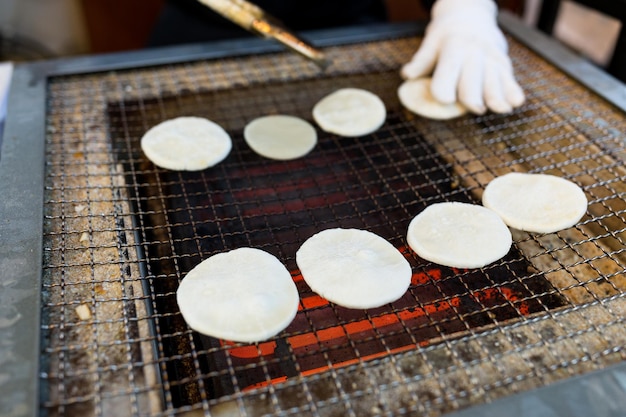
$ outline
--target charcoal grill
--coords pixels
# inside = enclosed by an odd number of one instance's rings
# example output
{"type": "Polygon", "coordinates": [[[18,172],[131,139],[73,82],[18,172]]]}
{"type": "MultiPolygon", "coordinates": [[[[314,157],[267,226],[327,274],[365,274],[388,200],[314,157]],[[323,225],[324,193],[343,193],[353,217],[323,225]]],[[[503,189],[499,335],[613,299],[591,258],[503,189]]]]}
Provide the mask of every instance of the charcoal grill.
{"type": "Polygon", "coordinates": [[[544,415],[618,415],[625,409],[626,279],[625,272],[625,87],[522,24],[514,16],[503,14],[500,21],[508,33],[515,70],[528,95],[527,103],[510,115],[468,116],[446,122],[425,120],[406,112],[397,100],[398,68],[418,47],[422,26],[390,25],[313,33],[310,37],[334,60],[326,72],[264,40],[240,41],[21,65],[16,68],[0,165],[2,270],[0,318],[1,408],[7,415],[253,416],[482,415],[553,413],[544,415]],[[431,203],[443,201],[479,202],[482,189],[493,177],[512,171],[553,173],[581,185],[590,201],[587,214],[575,227],[548,235],[513,231],[514,247],[504,259],[476,270],[447,269],[418,258],[406,245],[405,234],[410,219],[431,203]],[[188,271],[209,255],[243,246],[257,247],[276,255],[291,271],[302,301],[294,322],[275,338],[256,344],[234,343],[200,335],[187,328],[175,304],[175,290],[188,271]],[[395,303],[368,311],[341,308],[317,296],[305,285],[295,263],[295,251],[310,235],[329,227],[351,227],[371,230],[393,243],[410,262],[414,273],[409,291],[395,303]],[[311,108],[323,95],[345,86],[363,87],[380,95],[389,110],[385,126],[364,138],[342,138],[321,132],[318,147],[306,157],[295,161],[270,161],[255,154],[244,143],[241,130],[252,117],[281,112],[311,120],[311,108]],[[148,128],[165,119],[187,115],[205,116],[221,124],[234,137],[233,153],[218,166],[199,172],[172,172],[154,167],[139,150],[139,138],[148,128]]]}

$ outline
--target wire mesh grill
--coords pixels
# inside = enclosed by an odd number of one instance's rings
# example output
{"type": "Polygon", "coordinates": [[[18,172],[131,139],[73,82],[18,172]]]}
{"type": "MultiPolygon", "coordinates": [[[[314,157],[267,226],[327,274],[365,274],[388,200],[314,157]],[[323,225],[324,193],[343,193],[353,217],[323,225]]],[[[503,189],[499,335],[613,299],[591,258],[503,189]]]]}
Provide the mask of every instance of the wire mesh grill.
{"type": "Polygon", "coordinates": [[[469,116],[449,122],[427,121],[405,112],[396,99],[397,69],[415,50],[420,39],[404,38],[328,48],[336,63],[325,73],[289,54],[275,54],[58,78],[50,82],[47,141],[47,164],[42,344],[42,409],[50,414],[180,415],[190,413],[217,415],[436,415],[597,369],[624,359],[624,229],[624,116],[512,40],[511,52],[518,76],[527,91],[528,103],[511,115],[469,116]],[[504,259],[476,271],[444,268],[418,258],[406,247],[405,234],[409,221],[427,205],[441,201],[479,202],[481,191],[492,177],[515,170],[559,174],[581,185],[588,195],[589,212],[577,226],[555,234],[537,235],[514,231],[515,247],[504,259]],[[275,339],[250,345],[218,340],[189,331],[178,311],[174,291],[187,272],[209,255],[243,246],[258,247],[276,255],[292,273],[302,301],[295,321],[275,339]],[[340,308],[312,293],[299,275],[294,252],[311,235],[330,226],[369,229],[390,241],[409,259],[413,269],[412,287],[400,300],[384,307],[365,311],[340,308]],[[253,117],[282,112],[311,120],[312,105],[330,91],[347,86],[363,87],[381,96],[389,111],[385,126],[366,138],[341,138],[321,132],[318,147],[305,158],[287,162],[270,161],[255,154],[244,143],[241,130],[253,117]],[[156,168],[140,153],[139,140],[146,129],[163,120],[182,115],[206,116],[222,125],[234,139],[233,153],[218,166],[201,172],[173,172],[156,168]]]}

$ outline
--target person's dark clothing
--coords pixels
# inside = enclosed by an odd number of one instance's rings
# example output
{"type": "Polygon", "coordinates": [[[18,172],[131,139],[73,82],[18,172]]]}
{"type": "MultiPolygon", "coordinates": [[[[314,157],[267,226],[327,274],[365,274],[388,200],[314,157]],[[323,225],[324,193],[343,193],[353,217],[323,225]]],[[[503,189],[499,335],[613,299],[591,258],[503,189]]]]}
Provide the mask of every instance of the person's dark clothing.
{"type": "MultiPolygon", "coordinates": [[[[289,29],[296,31],[319,29],[334,27],[361,25],[387,21],[385,3],[380,0],[253,0],[253,3],[278,19],[289,29]]],[[[250,36],[250,33],[217,14],[196,0],[168,0],[165,5],[148,42],[148,46],[158,46],[209,41],[250,36]]],[[[431,4],[434,0],[424,2],[431,4]]]]}

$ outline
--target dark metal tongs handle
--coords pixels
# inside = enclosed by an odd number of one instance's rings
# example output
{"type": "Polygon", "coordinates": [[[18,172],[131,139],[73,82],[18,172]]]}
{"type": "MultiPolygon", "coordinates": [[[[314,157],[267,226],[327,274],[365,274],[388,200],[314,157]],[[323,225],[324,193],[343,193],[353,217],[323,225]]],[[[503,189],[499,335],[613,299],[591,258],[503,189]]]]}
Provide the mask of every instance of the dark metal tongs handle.
{"type": "Polygon", "coordinates": [[[323,69],[330,64],[329,60],[325,57],[324,53],[310,45],[288,30],[273,17],[254,4],[244,0],[198,0],[198,1],[234,23],[251,32],[267,38],[272,38],[305,57],[311,60],[323,69]]]}

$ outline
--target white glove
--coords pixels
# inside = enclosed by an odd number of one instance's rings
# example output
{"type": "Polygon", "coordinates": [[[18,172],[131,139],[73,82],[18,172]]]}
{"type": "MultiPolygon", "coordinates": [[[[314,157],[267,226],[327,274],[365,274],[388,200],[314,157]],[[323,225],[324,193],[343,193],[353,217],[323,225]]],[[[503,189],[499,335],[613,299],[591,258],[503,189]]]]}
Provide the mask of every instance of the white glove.
{"type": "Polygon", "coordinates": [[[418,78],[432,75],[431,91],[435,99],[446,104],[460,102],[472,112],[478,114],[483,114],[488,109],[498,113],[506,113],[523,104],[525,99],[523,91],[515,79],[510,59],[508,55],[508,45],[496,22],[497,6],[493,0],[437,0],[432,10],[431,21],[427,27],[424,39],[419,49],[409,62],[402,67],[401,74],[406,79],[418,78]]]}

